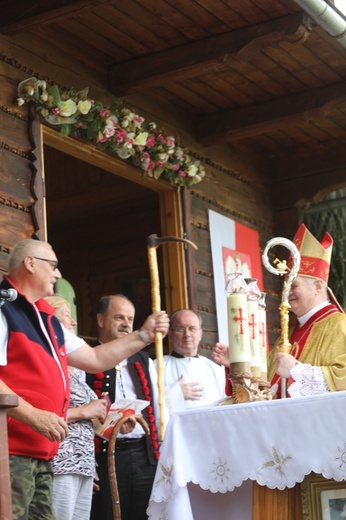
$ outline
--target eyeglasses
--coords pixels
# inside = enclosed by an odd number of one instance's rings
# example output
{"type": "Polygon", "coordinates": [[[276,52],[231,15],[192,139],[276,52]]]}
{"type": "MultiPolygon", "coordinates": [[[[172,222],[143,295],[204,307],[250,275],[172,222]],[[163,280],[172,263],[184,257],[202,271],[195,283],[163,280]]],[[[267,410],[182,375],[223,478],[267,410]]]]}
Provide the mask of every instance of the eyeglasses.
{"type": "Polygon", "coordinates": [[[177,327],[172,329],[174,333],[181,334],[186,333],[188,330],[192,335],[202,329],[199,328],[194,326],[189,326],[191,327],[177,327]]]}
{"type": "Polygon", "coordinates": [[[53,271],[57,269],[58,269],[58,260],[46,259],[47,258],[36,257],[32,257],[39,260],[44,261],[49,263],[53,270],[53,271]]]}

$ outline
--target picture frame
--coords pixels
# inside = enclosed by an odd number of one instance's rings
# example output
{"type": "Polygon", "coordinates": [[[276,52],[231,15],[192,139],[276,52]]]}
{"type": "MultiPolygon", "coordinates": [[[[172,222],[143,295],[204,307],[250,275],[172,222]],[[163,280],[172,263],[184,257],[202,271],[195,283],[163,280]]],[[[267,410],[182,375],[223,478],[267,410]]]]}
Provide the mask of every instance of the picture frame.
{"type": "Polygon", "coordinates": [[[301,491],[303,520],[346,520],[346,481],[337,482],[337,481],[326,479],[321,475],[313,473],[305,477],[301,485],[301,491]]]}

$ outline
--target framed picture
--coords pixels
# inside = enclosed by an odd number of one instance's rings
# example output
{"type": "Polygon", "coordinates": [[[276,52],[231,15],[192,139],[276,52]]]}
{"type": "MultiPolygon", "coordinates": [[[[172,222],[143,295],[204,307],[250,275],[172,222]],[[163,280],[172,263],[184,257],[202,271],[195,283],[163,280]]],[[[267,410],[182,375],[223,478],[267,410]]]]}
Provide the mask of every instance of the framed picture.
{"type": "Polygon", "coordinates": [[[303,520],[346,520],[346,481],[339,482],[326,479],[320,475],[312,473],[305,478],[301,486],[302,508],[303,516],[303,520]]]}

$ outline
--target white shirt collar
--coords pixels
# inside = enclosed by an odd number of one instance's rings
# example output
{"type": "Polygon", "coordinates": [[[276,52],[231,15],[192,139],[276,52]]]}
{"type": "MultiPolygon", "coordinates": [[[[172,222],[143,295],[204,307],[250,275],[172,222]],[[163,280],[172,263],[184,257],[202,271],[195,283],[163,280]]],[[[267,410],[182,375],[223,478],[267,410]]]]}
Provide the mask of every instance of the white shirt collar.
{"type": "Polygon", "coordinates": [[[298,322],[300,327],[304,325],[314,314],[326,306],[330,304],[331,303],[327,300],[325,301],[324,301],[309,311],[304,315],[300,317],[297,317],[298,322]]]}

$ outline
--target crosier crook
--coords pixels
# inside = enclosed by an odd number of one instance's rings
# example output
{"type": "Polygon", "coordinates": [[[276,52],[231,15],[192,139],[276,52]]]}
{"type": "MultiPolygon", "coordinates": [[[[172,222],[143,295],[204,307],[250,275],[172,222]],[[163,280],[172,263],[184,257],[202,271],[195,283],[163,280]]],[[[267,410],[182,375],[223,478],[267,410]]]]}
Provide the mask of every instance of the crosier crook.
{"type": "MultiPolygon", "coordinates": [[[[161,311],[160,287],[158,265],[156,251],[157,247],[163,243],[170,242],[182,242],[191,245],[196,249],[198,249],[194,243],[186,239],[172,236],[162,237],[154,234],[147,237],[148,255],[149,267],[151,282],[152,312],[161,311]]],[[[162,337],[162,333],[158,332],[155,332],[155,348],[157,367],[158,386],[159,396],[160,423],[159,436],[160,443],[163,441],[164,433],[164,400],[163,377],[163,358],[162,337]]]]}
{"type": "MultiPolygon", "coordinates": [[[[290,353],[292,345],[291,344],[288,337],[289,323],[289,313],[290,305],[288,301],[291,286],[298,273],[300,265],[300,254],[295,244],[291,241],[282,237],[277,237],[268,241],[262,256],[263,263],[269,272],[277,275],[282,276],[288,273],[288,275],[284,282],[281,299],[281,303],[279,307],[280,311],[281,325],[281,336],[277,347],[280,352],[290,353]],[[285,261],[281,261],[277,259],[273,262],[279,267],[276,268],[271,265],[268,258],[268,253],[271,248],[278,245],[286,247],[291,253],[293,261],[292,269],[289,269],[285,261]]],[[[286,398],[286,379],[281,377],[281,398],[286,398]]]]}

